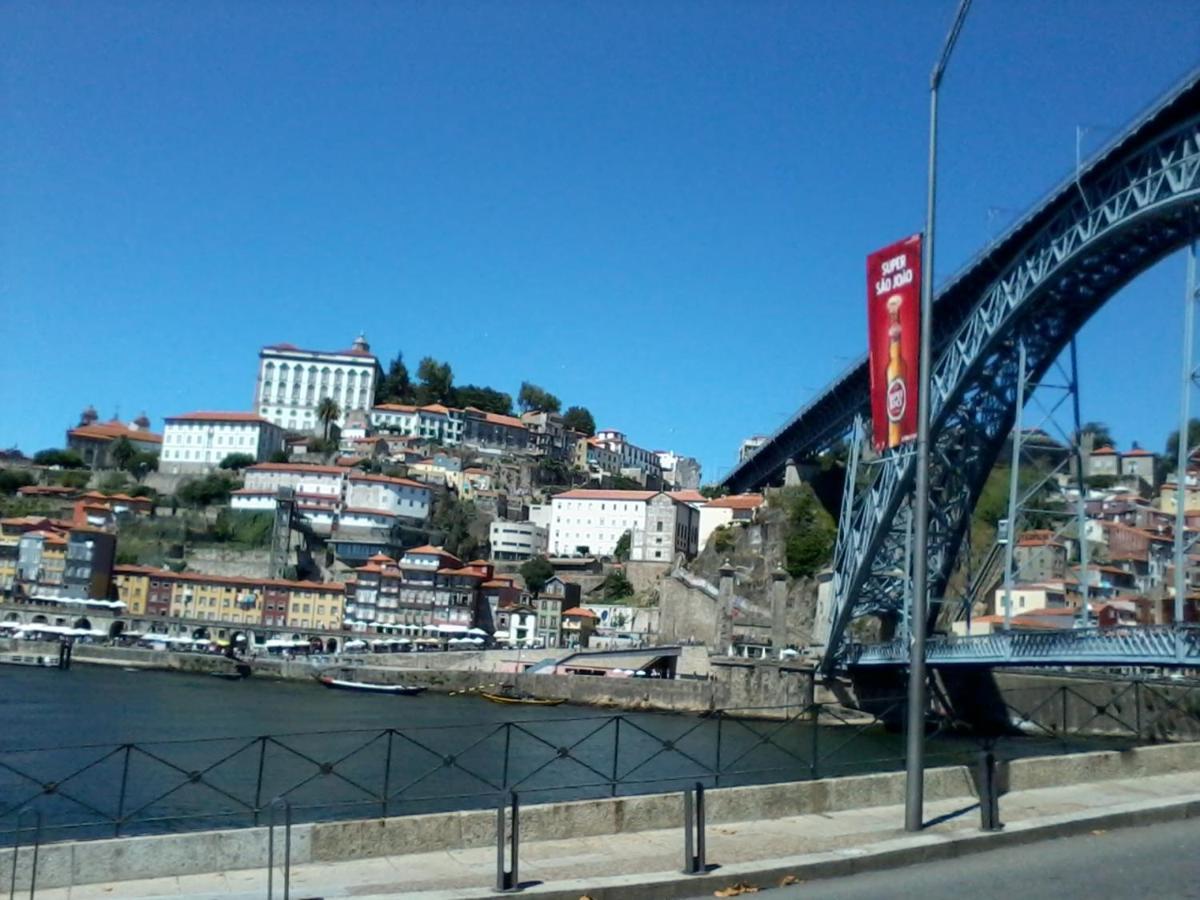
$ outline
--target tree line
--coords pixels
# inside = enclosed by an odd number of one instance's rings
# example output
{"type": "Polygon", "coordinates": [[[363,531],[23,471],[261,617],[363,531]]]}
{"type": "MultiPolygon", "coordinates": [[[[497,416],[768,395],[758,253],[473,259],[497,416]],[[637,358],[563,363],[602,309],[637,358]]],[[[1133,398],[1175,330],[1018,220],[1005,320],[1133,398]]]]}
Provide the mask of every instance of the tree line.
{"type": "MultiPolygon", "coordinates": [[[[421,359],[417,367],[415,381],[411,376],[401,353],[397,353],[376,386],[375,404],[392,403],[418,405],[440,404],[457,408],[471,407],[495,414],[514,416],[514,400],[511,394],[490,387],[471,384],[455,385],[451,365],[428,356],[421,359]]],[[[561,401],[557,396],[538,385],[523,380],[516,399],[516,408],[521,412],[537,412],[562,413],[566,427],[591,437],[595,432],[595,421],[590,411],[581,406],[569,406],[563,413],[561,401]]]]}

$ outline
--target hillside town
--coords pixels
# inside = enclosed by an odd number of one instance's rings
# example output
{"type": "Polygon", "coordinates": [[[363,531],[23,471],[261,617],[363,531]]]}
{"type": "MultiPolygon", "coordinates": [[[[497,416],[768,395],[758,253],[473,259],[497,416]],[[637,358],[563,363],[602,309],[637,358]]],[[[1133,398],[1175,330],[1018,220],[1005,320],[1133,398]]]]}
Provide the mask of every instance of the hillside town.
{"type": "MultiPolygon", "coordinates": [[[[103,420],[90,405],[65,433],[64,446],[27,457],[12,451],[3,460],[6,513],[0,521],[0,573],[6,634],[58,632],[86,639],[229,646],[290,651],[611,648],[694,641],[719,654],[776,659],[821,651],[820,606],[827,597],[834,508],[820,511],[827,525],[806,559],[797,558],[785,536],[800,518],[784,513],[770,539],[770,511],[807,479],[790,470],[791,487],[735,497],[701,486],[699,462],[677,451],[645,449],[617,429],[594,429],[590,413],[526,383],[515,412],[508,395],[475,386],[458,391],[492,406],[456,405],[448,366],[425,359],[415,386],[398,357],[388,375],[361,334],[348,349],[326,353],[279,344],[260,349],[252,410],[186,411],[166,415],[159,431],[144,413],[131,421],[103,420]],[[786,574],[795,611],[772,601],[767,566],[786,574]],[[747,541],[761,552],[739,553],[747,541]]],[[[1042,517],[1016,524],[1009,564],[1007,523],[995,509],[977,511],[995,536],[966,597],[942,625],[949,634],[1156,623],[1170,620],[1177,482],[1155,453],[1084,435],[1085,529],[1078,534],[1078,472],[1047,473],[1042,517]]],[[[1200,466],[1184,473],[1186,526],[1200,534],[1200,466]]],[[[1025,437],[1047,459],[1066,449],[1040,432],[1025,437]]],[[[754,436],[738,452],[746,460],[765,442],[754,436]]],[[[1196,620],[1197,596],[1188,595],[1185,615],[1196,620]]],[[[1200,587],[1200,565],[1188,572],[1192,589],[1200,587]]]]}

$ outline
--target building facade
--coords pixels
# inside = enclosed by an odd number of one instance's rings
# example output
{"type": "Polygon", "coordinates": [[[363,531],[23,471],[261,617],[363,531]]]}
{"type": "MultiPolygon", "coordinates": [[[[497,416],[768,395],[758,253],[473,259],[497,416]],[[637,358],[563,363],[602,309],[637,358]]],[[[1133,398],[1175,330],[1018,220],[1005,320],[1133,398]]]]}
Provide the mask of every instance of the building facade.
{"type": "Polygon", "coordinates": [[[547,529],[530,522],[513,522],[499,520],[491,522],[489,530],[489,539],[492,560],[527,560],[533,557],[547,554],[549,545],[547,529]]]}
{"type": "Polygon", "coordinates": [[[258,414],[233,412],[194,412],[165,419],[159,470],[169,474],[202,473],[217,469],[222,461],[231,454],[247,454],[257,462],[266,462],[275,453],[284,448],[284,430],[258,414]]]}
{"type": "Polygon", "coordinates": [[[157,455],[161,452],[162,436],[150,431],[150,420],[143,414],[128,425],[115,419],[104,423],[97,422],[95,411],[89,407],[83,414],[79,425],[69,430],[66,437],[67,449],[77,452],[86,464],[93,469],[104,469],[116,467],[110,456],[111,449],[123,437],[138,451],[157,455]]]}
{"type": "Polygon", "coordinates": [[[377,380],[381,377],[381,367],[362,334],[349,349],[337,351],[319,351],[305,350],[286,343],[263,347],[259,354],[259,367],[255,393],[255,412],[289,432],[319,433],[323,427],[316,410],[323,399],[333,399],[340,411],[335,423],[341,426],[347,413],[355,410],[368,411],[372,408],[377,380]]]}

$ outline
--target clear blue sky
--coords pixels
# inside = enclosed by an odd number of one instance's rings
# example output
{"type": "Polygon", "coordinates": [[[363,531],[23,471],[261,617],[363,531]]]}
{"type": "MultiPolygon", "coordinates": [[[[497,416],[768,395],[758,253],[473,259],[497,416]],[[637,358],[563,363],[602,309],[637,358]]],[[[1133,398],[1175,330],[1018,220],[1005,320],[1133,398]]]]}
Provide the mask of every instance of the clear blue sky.
{"type": "MultiPolygon", "coordinates": [[[[424,354],[450,361],[457,379],[515,392],[523,378],[541,384],[642,445],[699,456],[709,481],[729,468],[743,436],[771,430],[865,348],[864,254],[923,227],[928,73],[954,11],[954,2],[490,2],[37,2],[0,8],[0,282],[5,338],[0,359],[0,446],[57,447],[85,404],[129,419],[144,409],[155,419],[197,408],[246,409],[251,405],[258,347],[280,341],[334,350],[363,330],[384,362],[401,349],[412,369],[424,354]]],[[[1089,124],[1089,150],[1200,61],[1200,10],[1193,1],[976,0],[944,87],[938,279],[945,277],[1073,167],[1076,124],[1089,124]]],[[[1184,261],[1176,255],[1136,282],[1102,312],[1083,335],[1083,415],[1109,421],[1119,441],[1160,448],[1176,416],[1184,261]]]]}

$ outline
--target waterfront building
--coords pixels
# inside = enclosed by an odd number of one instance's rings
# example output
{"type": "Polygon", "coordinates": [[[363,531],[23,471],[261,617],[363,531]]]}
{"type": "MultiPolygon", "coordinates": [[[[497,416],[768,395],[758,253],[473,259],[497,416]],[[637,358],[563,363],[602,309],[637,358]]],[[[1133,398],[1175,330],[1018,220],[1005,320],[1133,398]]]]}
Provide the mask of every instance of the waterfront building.
{"type": "Polygon", "coordinates": [[[311,582],[209,575],[203,573],[159,571],[151,574],[151,580],[169,585],[170,597],[168,613],[171,617],[244,625],[263,624],[340,631],[345,611],[346,584],[335,582],[311,582]]]}
{"type": "Polygon", "coordinates": [[[349,349],[336,351],[305,350],[286,343],[264,347],[260,350],[258,376],[255,392],[255,412],[290,432],[321,433],[323,426],[316,414],[322,399],[330,398],[336,403],[340,411],[335,423],[340,426],[348,413],[357,410],[366,411],[372,408],[376,382],[382,375],[381,366],[361,333],[349,349]]]}
{"type": "Polygon", "coordinates": [[[591,636],[596,626],[596,615],[587,608],[575,607],[562,611],[562,639],[564,648],[579,649],[587,647],[591,636]]]}
{"type": "Polygon", "coordinates": [[[705,547],[712,532],[718,528],[734,522],[744,523],[752,520],[757,509],[762,506],[764,499],[762,494],[747,494],[722,497],[704,501],[700,508],[699,534],[697,542],[700,549],[705,547]]]}
{"type": "Polygon", "coordinates": [[[148,614],[151,582],[159,570],[152,567],[128,564],[120,564],[113,567],[113,579],[118,599],[125,604],[125,611],[132,616],[144,616],[148,614]]]}
{"type": "Polygon", "coordinates": [[[489,529],[489,540],[492,559],[510,561],[527,560],[535,556],[544,555],[548,552],[548,530],[531,522],[513,522],[498,520],[491,522],[489,529]]]}
{"type": "Polygon", "coordinates": [[[112,532],[92,527],[75,526],[68,533],[62,581],[63,596],[73,598],[108,599],[112,591],[112,579],[116,553],[116,535],[112,532]]]}
{"type": "Polygon", "coordinates": [[[537,616],[537,638],[541,646],[551,648],[564,647],[562,635],[562,610],[579,606],[582,593],[580,585],[573,582],[568,582],[556,575],[547,581],[533,601],[537,616]]]}
{"type": "Polygon", "coordinates": [[[93,469],[104,469],[116,467],[110,457],[112,446],[123,437],[139,452],[159,454],[163,437],[150,431],[150,420],[144,413],[130,423],[123,423],[115,418],[103,424],[97,421],[94,409],[90,407],[82,415],[80,424],[67,431],[67,449],[77,452],[86,464],[93,469]]]}
{"type": "Polygon", "coordinates": [[[280,426],[255,413],[235,412],[192,412],[166,418],[162,441],[159,470],[168,474],[203,473],[215,470],[226,457],[232,454],[247,454],[259,462],[265,462],[284,447],[284,431],[280,426]]]}

